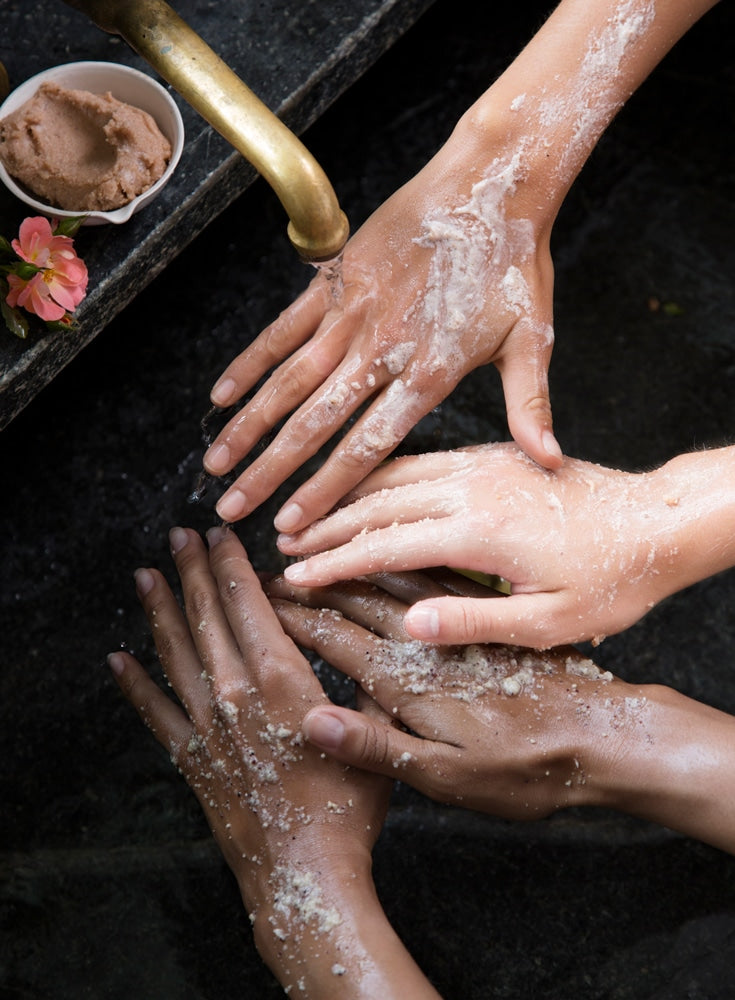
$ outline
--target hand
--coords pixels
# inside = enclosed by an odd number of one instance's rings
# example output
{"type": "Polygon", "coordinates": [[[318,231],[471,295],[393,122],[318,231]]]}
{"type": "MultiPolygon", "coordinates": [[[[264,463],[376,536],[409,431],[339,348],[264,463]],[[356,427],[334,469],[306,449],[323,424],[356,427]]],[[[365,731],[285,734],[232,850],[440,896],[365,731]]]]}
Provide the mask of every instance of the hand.
{"type": "Polygon", "coordinates": [[[538,818],[564,806],[586,802],[596,793],[593,785],[603,747],[590,746],[589,730],[602,742],[603,725],[609,753],[624,752],[625,731],[610,722],[633,689],[605,673],[571,647],[540,654],[517,647],[472,646],[459,648],[429,646],[409,639],[402,626],[408,599],[444,589],[416,573],[407,586],[401,574],[384,574],[379,588],[367,582],[323,588],[294,588],[281,576],[265,586],[284,630],[299,644],[312,650],[358,682],[401,725],[400,729],[369,721],[359,713],[331,708],[309,713],[304,724],[308,739],[345,762],[399,778],[433,798],[507,818],[538,818]],[[330,723],[340,730],[339,739],[332,733],[330,723]],[[402,596],[385,593],[383,586],[402,596]]]}
{"type": "Polygon", "coordinates": [[[499,576],[510,583],[511,595],[501,600],[442,597],[413,605],[404,624],[412,637],[438,642],[510,642],[541,649],[591,638],[594,642],[630,626],[665,596],[732,563],[735,553],[732,537],[735,482],[732,471],[733,448],[680,457],[653,473],[631,474],[568,458],[555,473],[538,467],[513,445],[489,445],[464,450],[399,459],[376,472],[355,492],[353,502],[295,536],[280,536],[279,548],[289,556],[322,553],[287,567],[285,576],[296,585],[321,585],[379,570],[402,570],[447,565],[499,576]]]}
{"type": "Polygon", "coordinates": [[[568,189],[615,113],[688,27],[717,0],[672,0],[659,11],[650,0],[632,0],[611,9],[610,0],[564,0],[508,68],[462,117],[447,142],[420,173],[388,200],[347,244],[343,263],[344,291],[337,301],[323,276],[227,368],[211,392],[214,405],[231,406],[273,368],[265,384],[217,438],[205,456],[205,467],[213,476],[228,473],[266,433],[291,414],[277,437],[222,496],[217,511],[228,522],[252,512],[364,404],[371,403],[319,471],[293,494],[276,517],[276,528],[292,534],[322,515],[395,448],[411,427],[452,390],[464,374],[483,363],[494,362],[502,375],[511,434],[526,453],[543,467],[558,468],[562,453],[553,435],[547,378],[552,342],[552,270],[549,247],[551,228],[568,189]]]}
{"type": "MultiPolygon", "coordinates": [[[[420,575],[383,574],[380,584],[398,598],[368,584],[309,589],[292,587],[281,577],[270,582],[267,589],[286,632],[356,680],[403,728],[397,728],[337,706],[312,708],[303,723],[309,741],[346,764],[397,777],[432,798],[512,819],[538,819],[566,806],[592,805],[614,808],[661,824],[730,851],[735,851],[735,806],[728,792],[735,766],[735,718],[658,685],[630,685],[604,671],[571,647],[541,654],[515,646],[438,647],[385,636],[400,636],[405,608],[401,603],[427,594],[420,575]]],[[[438,584],[430,580],[428,591],[434,594],[438,584]]]]}
{"type": "MultiPolygon", "coordinates": [[[[183,587],[186,607],[185,618],[160,573],[141,569],[135,576],[164,670],[183,708],[171,701],[129,654],[115,653],[109,659],[122,690],[194,790],[225,859],[238,880],[242,897],[253,922],[257,947],[285,988],[300,986],[300,996],[332,997],[338,980],[341,997],[371,998],[371,975],[389,998],[407,995],[418,998],[436,997],[390,928],[377,901],[370,874],[370,852],[383,823],[392,782],[324,759],[317,749],[304,743],[300,727],[305,711],[328,701],[309,665],[281,629],[234,533],[218,528],[209,533],[210,557],[195,532],[175,528],[171,533],[172,549],[183,587]]],[[[369,714],[376,710],[363,695],[360,703],[369,714]]]]}
{"type": "Polygon", "coordinates": [[[511,432],[527,452],[543,465],[557,466],[561,452],[552,434],[547,375],[552,346],[552,278],[546,213],[537,220],[516,190],[522,169],[515,163],[511,138],[498,130],[489,168],[486,151],[479,152],[476,131],[465,124],[442,151],[409,183],[379,208],[345,247],[342,294],[335,297],[325,275],[317,276],[303,295],[272,324],[225,371],[211,393],[214,404],[231,406],[270,370],[271,376],[217,437],[205,456],[205,468],[215,476],[229,472],[282,418],[289,418],[272,443],[249,465],[218,503],[218,514],[231,522],[251,512],[341,428],[361,406],[369,405],[316,474],[295,492],[275,520],[280,530],[297,531],[328,510],[398,445],[411,428],[452,390],[467,371],[493,361],[502,375],[511,432]]]}

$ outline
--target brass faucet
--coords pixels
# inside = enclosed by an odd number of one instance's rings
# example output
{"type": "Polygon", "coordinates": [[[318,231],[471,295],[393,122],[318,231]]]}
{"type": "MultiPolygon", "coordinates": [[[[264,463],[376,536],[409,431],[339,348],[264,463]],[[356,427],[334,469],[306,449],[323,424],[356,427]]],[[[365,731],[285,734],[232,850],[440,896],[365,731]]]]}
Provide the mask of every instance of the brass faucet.
{"type": "Polygon", "coordinates": [[[289,217],[288,236],[302,259],[315,262],[333,259],[340,253],[348,237],[349,227],[330,183],[323,170],[303,144],[164,0],[64,0],[68,5],[86,14],[101,29],[120,36],[140,55],[196,110],[246,158],[273,188],[289,217]]]}

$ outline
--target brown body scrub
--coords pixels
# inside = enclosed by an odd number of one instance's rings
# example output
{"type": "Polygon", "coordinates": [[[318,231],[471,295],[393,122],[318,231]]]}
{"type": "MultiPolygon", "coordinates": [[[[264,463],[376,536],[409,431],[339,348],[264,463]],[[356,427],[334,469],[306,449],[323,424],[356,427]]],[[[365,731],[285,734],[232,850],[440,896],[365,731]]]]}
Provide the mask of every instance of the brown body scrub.
{"type": "Polygon", "coordinates": [[[66,89],[52,82],[45,82],[29,101],[0,121],[0,158],[9,174],[49,204],[70,211],[110,211],[121,207],[145,191],[162,176],[171,156],[171,145],[149,113],[115,99],[111,94],[97,95],[86,91],[66,89]]]}

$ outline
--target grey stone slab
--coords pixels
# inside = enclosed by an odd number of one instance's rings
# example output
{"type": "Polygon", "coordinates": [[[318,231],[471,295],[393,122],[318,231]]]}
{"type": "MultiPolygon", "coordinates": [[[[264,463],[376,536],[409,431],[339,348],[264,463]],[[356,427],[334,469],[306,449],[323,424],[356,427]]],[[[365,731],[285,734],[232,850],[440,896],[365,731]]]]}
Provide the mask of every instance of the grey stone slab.
{"type": "MultiPolygon", "coordinates": [[[[157,200],[123,226],[86,227],[77,239],[77,248],[90,270],[89,293],[77,312],[78,328],[63,335],[49,334],[39,322],[27,340],[20,341],[0,330],[0,429],[8,423],[189,242],[255,179],[255,171],[203,119],[175,94],[185,122],[186,144],[176,175],[157,200]]],[[[220,0],[208,3],[182,0],[172,6],[270,108],[300,135],[429,6],[432,0],[335,0],[294,4],[278,0],[220,0]]],[[[120,39],[98,30],[86,17],[58,0],[41,0],[33,5],[1,0],[0,60],[6,66],[12,88],[49,66],[80,60],[109,60],[157,74],[120,39]]],[[[3,187],[0,191],[0,231],[9,239],[28,210],[3,187]]]]}

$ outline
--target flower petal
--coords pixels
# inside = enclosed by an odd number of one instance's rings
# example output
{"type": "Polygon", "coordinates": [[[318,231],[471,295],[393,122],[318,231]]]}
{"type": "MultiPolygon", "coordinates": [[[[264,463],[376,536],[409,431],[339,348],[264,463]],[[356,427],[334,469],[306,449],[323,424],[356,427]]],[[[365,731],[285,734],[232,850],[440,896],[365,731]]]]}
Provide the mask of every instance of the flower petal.
{"type": "Polygon", "coordinates": [[[49,220],[41,216],[25,218],[19,228],[19,238],[12,241],[12,246],[16,253],[23,259],[42,267],[47,265],[48,258],[51,252],[52,241],[54,240],[49,220]]]}
{"type": "Polygon", "coordinates": [[[11,285],[11,291],[7,299],[9,305],[17,305],[38,316],[45,321],[53,321],[61,319],[66,314],[66,309],[52,298],[47,284],[42,273],[38,273],[25,283],[16,276],[9,275],[8,280],[11,285]],[[22,284],[15,295],[16,282],[10,282],[14,276],[18,284],[22,284]],[[13,294],[13,301],[10,300],[13,294]]]}

